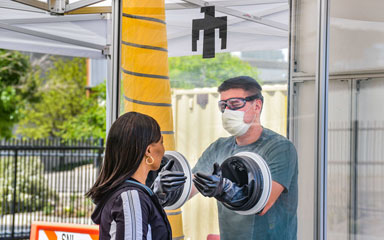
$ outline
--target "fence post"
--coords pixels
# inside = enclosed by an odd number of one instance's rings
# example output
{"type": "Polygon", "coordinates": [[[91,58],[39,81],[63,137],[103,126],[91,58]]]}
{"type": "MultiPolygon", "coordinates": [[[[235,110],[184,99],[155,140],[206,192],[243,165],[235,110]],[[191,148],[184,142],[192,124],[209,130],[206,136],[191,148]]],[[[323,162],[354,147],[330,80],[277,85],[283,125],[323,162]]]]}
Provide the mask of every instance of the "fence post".
{"type": "MultiPolygon", "coordinates": [[[[58,169],[61,170],[61,169],[65,169],[66,164],[65,151],[66,150],[63,150],[59,151],[59,164],[58,169]]],[[[60,149],[64,149],[65,144],[63,139],[61,138],[59,138],[58,141],[59,141],[58,145],[60,149]]]]}
{"type": "Polygon", "coordinates": [[[18,155],[18,151],[19,150],[15,149],[15,159],[14,164],[15,162],[14,169],[14,173],[13,190],[13,197],[12,212],[12,223],[11,234],[11,238],[14,239],[15,227],[15,218],[16,210],[15,212],[16,206],[16,197],[17,179],[17,165],[18,155]]]}
{"type": "Polygon", "coordinates": [[[351,222],[349,227],[350,229],[349,235],[349,239],[358,239],[356,238],[358,226],[358,219],[357,221],[358,215],[358,160],[358,153],[359,125],[359,121],[354,119],[353,124],[353,130],[352,134],[353,140],[353,154],[351,159],[350,180],[350,200],[351,210],[349,210],[353,212],[351,214],[352,219],[348,221],[350,221],[351,222]]]}
{"type": "Polygon", "coordinates": [[[100,147],[98,151],[98,155],[96,161],[96,166],[97,170],[96,172],[96,176],[97,178],[99,174],[101,169],[99,168],[101,168],[102,158],[101,156],[103,152],[104,143],[104,139],[102,138],[100,138],[99,141],[99,145],[100,147]]]}

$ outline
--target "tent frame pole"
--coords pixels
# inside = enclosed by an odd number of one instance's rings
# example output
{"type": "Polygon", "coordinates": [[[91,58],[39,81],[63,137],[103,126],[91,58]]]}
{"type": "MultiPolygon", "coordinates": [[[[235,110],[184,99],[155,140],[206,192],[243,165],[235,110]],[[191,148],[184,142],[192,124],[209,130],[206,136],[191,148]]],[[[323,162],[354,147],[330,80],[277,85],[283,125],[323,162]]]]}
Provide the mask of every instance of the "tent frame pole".
{"type": "Polygon", "coordinates": [[[1,23],[0,21],[0,28],[29,35],[41,38],[57,41],[70,44],[98,50],[105,50],[106,46],[87,42],[73,39],[59,36],[42,32],[37,31],[24,28],[16,26],[13,26],[9,24],[1,23]]]}
{"type": "Polygon", "coordinates": [[[85,15],[67,15],[58,17],[48,16],[50,17],[32,18],[20,18],[4,19],[0,20],[0,23],[8,24],[12,25],[17,24],[30,24],[51,23],[63,22],[82,21],[103,20],[106,18],[107,14],[89,14],[85,15]]]}
{"type": "Polygon", "coordinates": [[[121,20],[122,12],[121,1],[117,0],[112,0],[112,28],[110,32],[112,33],[112,49],[111,54],[108,59],[108,68],[107,91],[107,98],[106,105],[107,119],[106,128],[107,136],[110,128],[114,121],[118,118],[119,114],[120,104],[120,81],[121,83],[120,70],[121,63],[120,54],[121,32],[121,20]]]}

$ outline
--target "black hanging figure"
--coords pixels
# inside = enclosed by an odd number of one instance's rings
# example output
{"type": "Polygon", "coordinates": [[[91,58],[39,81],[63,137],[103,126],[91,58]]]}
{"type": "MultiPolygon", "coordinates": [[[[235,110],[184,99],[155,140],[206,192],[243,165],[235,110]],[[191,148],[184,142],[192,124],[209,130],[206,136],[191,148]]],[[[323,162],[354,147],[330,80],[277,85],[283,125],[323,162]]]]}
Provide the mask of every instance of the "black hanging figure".
{"type": "Polygon", "coordinates": [[[219,38],[221,38],[221,49],[226,49],[227,31],[227,16],[221,17],[215,17],[215,6],[209,6],[207,7],[202,7],[200,12],[205,13],[204,19],[194,19],[192,23],[192,51],[197,51],[197,42],[199,39],[199,31],[202,30],[204,31],[203,50],[203,58],[215,58],[215,29],[219,27],[219,38]]]}

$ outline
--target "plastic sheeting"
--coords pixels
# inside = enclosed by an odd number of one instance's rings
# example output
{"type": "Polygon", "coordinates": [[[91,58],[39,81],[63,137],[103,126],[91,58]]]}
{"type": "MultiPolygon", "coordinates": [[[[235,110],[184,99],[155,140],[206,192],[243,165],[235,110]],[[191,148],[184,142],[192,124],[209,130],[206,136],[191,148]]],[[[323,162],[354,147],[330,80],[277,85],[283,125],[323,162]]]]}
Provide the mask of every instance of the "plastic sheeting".
{"type": "MultiPolygon", "coordinates": [[[[134,111],[146,114],[152,117],[159,123],[164,141],[165,150],[175,150],[170,83],[168,75],[168,59],[165,17],[164,0],[141,0],[139,1],[123,1],[121,57],[121,66],[124,94],[124,108],[125,112],[134,111]]],[[[180,208],[175,210],[167,211],[167,215],[172,228],[172,237],[175,239],[183,239],[182,217],[180,208]]]]}
{"type": "MultiPolygon", "coordinates": [[[[181,153],[188,159],[190,166],[194,166],[204,150],[213,142],[220,137],[226,137],[230,135],[222,128],[221,117],[221,112],[218,110],[217,103],[220,98],[216,88],[202,88],[186,90],[174,89],[172,95],[172,102],[174,115],[176,144],[177,151],[181,153]],[[208,99],[206,101],[198,101],[202,98],[208,99]]],[[[183,213],[183,227],[186,239],[207,239],[207,234],[219,234],[218,221],[217,204],[215,199],[203,197],[201,194],[197,194],[182,207],[183,213]]],[[[283,135],[286,135],[286,121],[287,85],[279,85],[263,85],[264,106],[261,121],[262,125],[283,135]],[[268,104],[280,103],[274,106],[268,104]]]]}
{"type": "Polygon", "coordinates": [[[159,123],[162,133],[166,150],[174,150],[174,145],[172,111],[170,85],[168,74],[168,60],[166,31],[164,2],[160,0],[156,1],[146,0],[140,1],[123,1],[121,59],[121,65],[124,95],[124,107],[125,111],[137,111],[151,116],[159,123]]]}

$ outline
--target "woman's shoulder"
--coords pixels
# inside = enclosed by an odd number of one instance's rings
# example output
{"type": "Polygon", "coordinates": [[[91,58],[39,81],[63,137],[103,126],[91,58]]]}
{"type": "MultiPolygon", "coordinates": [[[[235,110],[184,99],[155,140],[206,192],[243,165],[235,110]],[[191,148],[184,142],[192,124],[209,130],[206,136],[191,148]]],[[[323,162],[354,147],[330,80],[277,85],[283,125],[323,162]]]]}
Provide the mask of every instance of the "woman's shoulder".
{"type": "Polygon", "coordinates": [[[128,185],[119,189],[119,190],[112,195],[109,201],[111,205],[110,208],[113,212],[118,212],[124,210],[124,208],[134,209],[138,210],[139,209],[146,212],[152,212],[154,205],[153,201],[150,196],[145,190],[135,186],[128,185]]]}
{"type": "Polygon", "coordinates": [[[147,190],[140,186],[135,185],[127,182],[124,182],[118,187],[113,191],[108,194],[109,196],[103,201],[106,203],[111,203],[122,202],[119,200],[129,200],[134,198],[136,200],[142,199],[148,201],[150,201],[150,194],[147,190]]]}
{"type": "Polygon", "coordinates": [[[121,190],[117,191],[116,197],[124,198],[124,199],[128,198],[128,200],[132,199],[139,200],[144,200],[151,201],[151,194],[154,194],[150,191],[152,190],[148,190],[143,187],[136,185],[128,183],[124,183],[120,189],[121,190]]]}

